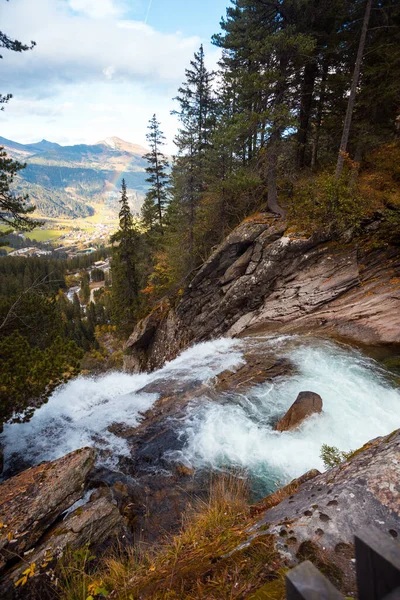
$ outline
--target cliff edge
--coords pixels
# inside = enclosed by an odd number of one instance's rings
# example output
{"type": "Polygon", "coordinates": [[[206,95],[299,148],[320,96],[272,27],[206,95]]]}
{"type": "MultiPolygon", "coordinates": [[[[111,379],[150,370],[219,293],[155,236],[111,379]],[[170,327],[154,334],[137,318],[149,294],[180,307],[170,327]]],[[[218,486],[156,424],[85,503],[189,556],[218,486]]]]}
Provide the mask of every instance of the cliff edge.
{"type": "Polygon", "coordinates": [[[214,252],[185,289],[173,308],[170,301],[164,301],[138,324],[125,346],[125,367],[131,371],[149,370],[157,368],[190,344],[224,335],[236,336],[257,331],[279,331],[287,333],[316,330],[323,335],[335,335],[355,342],[367,344],[400,344],[400,248],[386,246],[376,249],[371,245],[348,241],[335,242],[322,232],[307,236],[287,228],[284,221],[262,214],[246,220],[237,227],[214,252]]]}

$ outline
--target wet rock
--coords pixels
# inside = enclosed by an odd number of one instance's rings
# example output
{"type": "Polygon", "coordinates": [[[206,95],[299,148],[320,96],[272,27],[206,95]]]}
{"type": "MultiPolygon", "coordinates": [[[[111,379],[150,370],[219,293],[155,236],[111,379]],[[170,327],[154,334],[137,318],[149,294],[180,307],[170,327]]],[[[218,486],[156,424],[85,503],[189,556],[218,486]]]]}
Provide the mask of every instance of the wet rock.
{"type": "MultiPolygon", "coordinates": [[[[301,485],[315,478],[322,473],[316,469],[312,469],[301,476],[293,480],[288,484],[282,488],[279,489],[250,507],[250,512],[252,516],[259,514],[281,503],[285,498],[289,498],[289,502],[293,502],[294,495],[298,490],[301,485]]],[[[280,535],[287,535],[286,530],[283,534],[281,530],[280,535]]],[[[305,515],[311,511],[305,511],[305,515]]]]}
{"type": "Polygon", "coordinates": [[[48,579],[49,570],[68,547],[76,550],[89,542],[92,547],[98,548],[107,540],[124,530],[122,517],[117,507],[106,498],[99,496],[86,504],[84,496],[86,483],[95,461],[95,449],[85,448],[71,453],[60,459],[52,462],[46,462],[31,468],[0,484],[0,597],[5,599],[43,597],[47,597],[42,589],[43,579],[48,579]],[[15,584],[22,576],[27,567],[33,569],[27,585],[16,588],[15,584]]]}
{"type": "Polygon", "coordinates": [[[221,280],[221,284],[224,285],[241,276],[245,274],[247,268],[251,260],[254,251],[253,246],[250,246],[243,255],[238,258],[226,271],[221,280]]]}
{"type": "Polygon", "coordinates": [[[106,541],[122,532],[122,518],[117,508],[104,497],[77,509],[48,532],[41,543],[14,565],[4,573],[0,581],[0,595],[5,600],[12,600],[18,598],[43,597],[43,591],[32,596],[31,582],[30,578],[25,588],[17,589],[16,584],[23,574],[27,567],[34,565],[34,586],[37,591],[50,583],[50,578],[55,562],[62,558],[67,548],[72,551],[82,548],[86,544],[97,548],[106,541]]]}
{"type": "Polygon", "coordinates": [[[293,366],[289,360],[282,358],[276,359],[276,357],[268,355],[265,349],[258,353],[253,351],[245,354],[246,363],[238,368],[234,371],[230,370],[223,372],[216,377],[215,384],[215,388],[217,392],[244,392],[244,391],[266,381],[271,381],[278,377],[281,377],[293,371],[293,366]]]}
{"type": "Polygon", "coordinates": [[[66,510],[82,497],[84,484],[95,459],[95,451],[89,448],[85,448],[74,452],[54,462],[47,462],[27,470],[12,478],[0,484],[0,522],[3,526],[0,530],[0,573],[14,555],[21,555],[33,547],[48,529],[61,515],[66,510]]]}
{"type": "Polygon", "coordinates": [[[141,347],[146,348],[153,336],[168,307],[162,304],[161,304],[156,308],[144,319],[140,322],[126,343],[126,348],[130,348],[132,346],[136,346],[139,350],[141,347]]]}
{"type": "Polygon", "coordinates": [[[315,414],[319,414],[322,412],[323,402],[321,396],[312,392],[307,391],[303,392],[300,392],[296,400],[284,416],[278,422],[274,429],[281,432],[286,431],[290,431],[296,428],[306,419],[315,414]]]}

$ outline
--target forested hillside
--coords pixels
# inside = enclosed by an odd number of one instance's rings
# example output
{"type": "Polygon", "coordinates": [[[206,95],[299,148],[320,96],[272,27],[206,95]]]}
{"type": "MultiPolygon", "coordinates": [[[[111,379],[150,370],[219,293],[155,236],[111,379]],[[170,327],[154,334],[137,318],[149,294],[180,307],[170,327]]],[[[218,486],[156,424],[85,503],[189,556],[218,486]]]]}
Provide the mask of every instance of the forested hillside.
{"type": "MultiPolygon", "coordinates": [[[[178,151],[174,161],[170,181],[165,175],[162,126],[155,118],[150,122],[148,168],[150,190],[145,201],[143,216],[146,234],[134,236],[128,246],[137,268],[121,278],[121,287],[113,290],[120,314],[124,310],[131,315],[125,324],[126,332],[137,318],[150,310],[164,294],[178,291],[229,232],[246,217],[259,210],[286,217],[288,223],[302,231],[323,230],[336,239],[346,231],[355,236],[362,234],[366,224],[379,214],[381,243],[398,243],[400,226],[400,145],[400,6],[391,0],[381,2],[336,0],[332,2],[306,0],[281,2],[234,0],[221,24],[222,32],[214,36],[213,41],[222,51],[218,72],[207,70],[203,47],[194,55],[175,100],[180,127],[175,141],[178,151]],[[130,278],[130,290],[137,289],[135,300],[129,304],[123,282],[130,278]]],[[[123,263],[115,260],[115,270],[123,263]]]]}
{"type": "Polygon", "coordinates": [[[22,413],[46,400],[56,386],[79,373],[85,353],[100,349],[96,337],[96,327],[109,323],[107,300],[99,296],[95,303],[89,303],[90,296],[88,268],[96,260],[106,257],[108,252],[104,249],[91,256],[82,256],[72,260],[39,258],[0,257],[0,355],[2,367],[0,378],[0,424],[18,412],[22,413]],[[71,302],[66,295],[67,287],[74,284],[81,285],[80,299],[75,293],[71,302]],[[76,281],[67,274],[80,269],[76,281]]]}

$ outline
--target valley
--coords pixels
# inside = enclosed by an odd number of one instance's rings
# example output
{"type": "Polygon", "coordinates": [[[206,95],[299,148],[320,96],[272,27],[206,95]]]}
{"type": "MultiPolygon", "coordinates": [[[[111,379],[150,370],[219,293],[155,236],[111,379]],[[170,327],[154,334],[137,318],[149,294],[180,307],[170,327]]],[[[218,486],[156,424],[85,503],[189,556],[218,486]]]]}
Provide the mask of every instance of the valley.
{"type": "Polygon", "coordinates": [[[118,212],[118,200],[122,177],[126,180],[132,210],[135,215],[139,213],[147,188],[145,168],[147,162],[143,159],[146,149],[138,145],[129,143],[117,138],[109,138],[92,145],[61,146],[44,140],[36,144],[22,144],[0,137],[0,144],[12,158],[26,163],[26,168],[18,174],[15,183],[15,192],[22,195],[29,194],[31,204],[37,206],[36,216],[56,220],[80,220],[92,219],[96,222],[116,219],[118,212]]]}

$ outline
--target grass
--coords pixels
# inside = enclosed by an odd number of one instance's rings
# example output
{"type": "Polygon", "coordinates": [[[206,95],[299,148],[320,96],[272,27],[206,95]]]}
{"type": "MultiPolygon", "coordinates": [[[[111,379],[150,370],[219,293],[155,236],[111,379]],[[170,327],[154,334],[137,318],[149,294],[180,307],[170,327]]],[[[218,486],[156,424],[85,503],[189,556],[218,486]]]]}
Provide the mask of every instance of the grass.
{"type": "Polygon", "coordinates": [[[43,229],[37,228],[30,232],[26,233],[26,238],[28,238],[39,242],[43,242],[57,239],[64,233],[59,230],[53,230],[43,229]]]}
{"type": "MultiPolygon", "coordinates": [[[[75,564],[70,569],[64,565],[60,594],[61,600],[86,600],[89,589],[102,589],[118,600],[129,600],[143,598],[150,600],[197,600],[203,598],[209,600],[227,600],[244,599],[255,593],[261,586],[271,582],[282,591],[284,587],[284,578],[280,570],[281,564],[274,549],[273,536],[264,535],[253,540],[251,544],[240,547],[248,538],[247,528],[250,524],[247,483],[243,479],[231,476],[223,476],[213,481],[207,500],[198,499],[187,511],[183,519],[181,532],[167,539],[160,545],[149,549],[140,545],[123,550],[107,557],[93,575],[86,575],[83,568],[78,578],[75,564]],[[76,580],[71,587],[71,573],[76,580]]],[[[276,598],[283,597],[281,592],[276,598]]]]}

